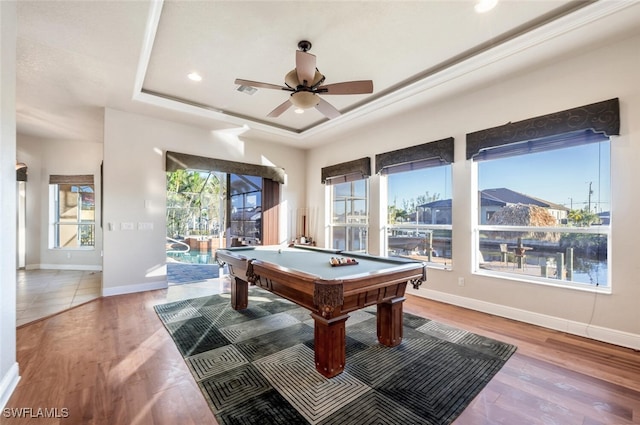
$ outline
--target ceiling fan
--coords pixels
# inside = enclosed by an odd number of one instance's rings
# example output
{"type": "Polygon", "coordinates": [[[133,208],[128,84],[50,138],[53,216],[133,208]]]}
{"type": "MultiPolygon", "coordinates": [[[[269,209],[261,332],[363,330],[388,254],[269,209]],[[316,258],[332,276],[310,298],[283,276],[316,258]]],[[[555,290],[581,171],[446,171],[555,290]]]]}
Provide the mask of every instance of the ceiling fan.
{"type": "Polygon", "coordinates": [[[332,105],[323,99],[319,95],[365,94],[373,92],[373,82],[369,80],[352,81],[323,85],[325,78],[316,68],[316,56],[308,52],[312,46],[309,41],[303,40],[298,43],[299,50],[296,51],[296,68],[286,74],[284,86],[241,79],[236,79],[234,84],[251,87],[281,90],[292,92],[288,99],[269,113],[267,117],[277,117],[294,105],[302,110],[314,107],[328,118],[337,118],[341,113],[332,105]]]}

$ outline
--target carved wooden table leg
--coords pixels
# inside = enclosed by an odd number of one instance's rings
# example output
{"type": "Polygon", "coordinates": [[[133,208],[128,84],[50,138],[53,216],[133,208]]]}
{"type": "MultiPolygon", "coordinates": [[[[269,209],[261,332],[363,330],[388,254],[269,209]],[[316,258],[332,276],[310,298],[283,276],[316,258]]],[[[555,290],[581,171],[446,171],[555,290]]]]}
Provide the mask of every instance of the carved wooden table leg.
{"type": "Polygon", "coordinates": [[[314,331],[314,345],[316,369],[325,377],[330,378],[340,374],[344,369],[346,361],[346,342],[345,323],[349,316],[345,315],[327,319],[315,313],[310,313],[315,322],[314,331]]]}
{"type": "Polygon", "coordinates": [[[403,336],[403,302],[405,301],[405,297],[399,297],[386,302],[381,303],[377,305],[377,334],[379,342],[384,345],[390,347],[396,346],[401,343],[403,336]]]}
{"type": "Polygon", "coordinates": [[[234,310],[242,310],[248,308],[248,282],[233,276],[231,282],[231,305],[234,310]]]}

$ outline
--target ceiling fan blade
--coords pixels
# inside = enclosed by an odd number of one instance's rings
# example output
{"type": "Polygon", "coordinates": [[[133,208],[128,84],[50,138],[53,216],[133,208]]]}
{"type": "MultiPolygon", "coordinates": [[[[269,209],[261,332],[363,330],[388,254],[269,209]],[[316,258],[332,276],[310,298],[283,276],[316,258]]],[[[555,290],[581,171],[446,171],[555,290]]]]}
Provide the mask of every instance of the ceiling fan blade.
{"type": "Polygon", "coordinates": [[[342,114],[332,105],[326,101],[319,97],[320,101],[316,106],[315,106],[317,110],[321,112],[322,114],[331,119],[336,118],[342,114]]]}
{"type": "Polygon", "coordinates": [[[287,99],[286,101],[277,107],[266,116],[270,117],[278,117],[292,106],[291,102],[287,99]]]}
{"type": "Polygon", "coordinates": [[[296,68],[299,84],[303,84],[308,87],[313,84],[314,79],[316,70],[316,56],[312,54],[298,50],[296,53],[296,68]],[[303,82],[306,80],[306,83],[303,82]]]}
{"type": "Polygon", "coordinates": [[[290,90],[286,87],[273,84],[258,82],[247,80],[241,79],[237,79],[233,82],[237,85],[249,86],[252,87],[269,89],[286,90],[290,90]]]}
{"type": "Polygon", "coordinates": [[[336,94],[342,95],[345,94],[365,94],[373,92],[373,82],[370,80],[363,80],[359,81],[354,81],[331,84],[326,85],[318,87],[318,92],[329,95],[336,94]]]}

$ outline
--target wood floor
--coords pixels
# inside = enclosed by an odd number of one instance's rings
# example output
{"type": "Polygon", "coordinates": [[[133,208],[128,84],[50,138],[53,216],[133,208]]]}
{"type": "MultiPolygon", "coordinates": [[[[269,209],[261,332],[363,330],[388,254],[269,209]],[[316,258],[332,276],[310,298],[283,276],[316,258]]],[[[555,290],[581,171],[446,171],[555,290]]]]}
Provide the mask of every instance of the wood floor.
{"type": "MultiPolygon", "coordinates": [[[[69,417],[56,419],[27,419],[7,418],[7,409],[0,416],[0,424],[123,424],[200,424],[217,424],[209,408],[175,346],[151,307],[167,301],[167,289],[99,299],[47,319],[20,327],[17,333],[17,353],[22,379],[5,408],[30,408],[34,414],[40,409],[56,409],[60,416],[69,417]]],[[[518,350],[505,366],[455,422],[455,425],[506,424],[610,425],[640,424],[640,353],[630,350],[427,300],[408,295],[405,304],[406,311],[517,345],[518,350]]]]}

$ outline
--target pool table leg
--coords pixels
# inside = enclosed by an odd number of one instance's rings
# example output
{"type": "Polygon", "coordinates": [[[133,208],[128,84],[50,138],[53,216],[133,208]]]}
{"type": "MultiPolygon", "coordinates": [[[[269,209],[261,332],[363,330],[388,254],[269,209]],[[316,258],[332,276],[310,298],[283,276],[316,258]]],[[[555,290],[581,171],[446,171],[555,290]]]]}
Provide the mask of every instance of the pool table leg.
{"type": "Polygon", "coordinates": [[[399,345],[401,343],[403,336],[403,302],[405,301],[405,297],[400,297],[377,304],[377,334],[379,342],[385,346],[392,347],[399,345]]]}
{"type": "Polygon", "coordinates": [[[344,369],[346,361],[346,344],[345,323],[349,316],[347,314],[333,318],[327,319],[315,313],[310,313],[315,322],[314,331],[314,340],[315,362],[317,371],[327,378],[331,378],[341,373],[344,369]]]}
{"type": "Polygon", "coordinates": [[[242,310],[248,308],[248,282],[233,276],[231,283],[231,305],[234,310],[242,310]]]}

